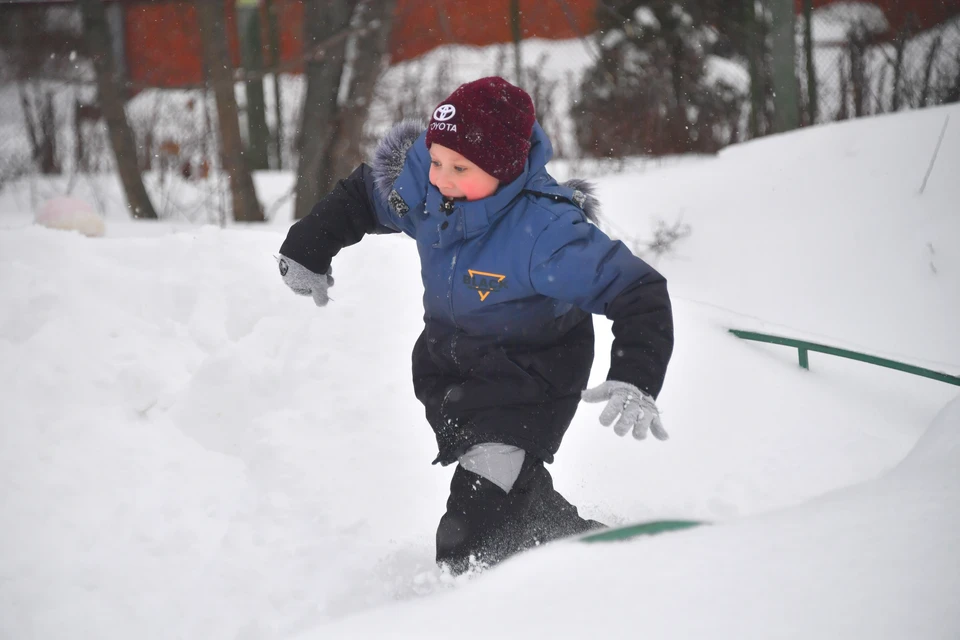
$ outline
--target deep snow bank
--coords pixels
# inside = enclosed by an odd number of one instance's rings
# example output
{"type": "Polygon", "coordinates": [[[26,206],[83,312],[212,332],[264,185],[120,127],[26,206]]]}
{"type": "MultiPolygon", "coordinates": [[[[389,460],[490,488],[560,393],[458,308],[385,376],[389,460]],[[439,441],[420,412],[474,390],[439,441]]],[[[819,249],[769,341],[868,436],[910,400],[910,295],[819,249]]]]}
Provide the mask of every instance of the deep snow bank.
{"type": "Polygon", "coordinates": [[[423,601],[385,609],[296,636],[300,638],[446,638],[454,628],[458,637],[484,639],[492,637],[619,638],[955,638],[960,632],[960,572],[956,571],[960,550],[960,396],[943,409],[907,459],[884,477],[820,497],[800,506],[725,524],[651,538],[603,545],[563,542],[516,558],[453,593],[423,601]]]}

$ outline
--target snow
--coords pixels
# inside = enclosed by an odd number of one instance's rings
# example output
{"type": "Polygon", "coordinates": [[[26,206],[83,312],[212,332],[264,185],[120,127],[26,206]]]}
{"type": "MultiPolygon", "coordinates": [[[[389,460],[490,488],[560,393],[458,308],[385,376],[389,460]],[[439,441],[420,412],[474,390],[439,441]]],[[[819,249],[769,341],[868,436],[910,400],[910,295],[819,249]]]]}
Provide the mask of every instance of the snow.
{"type": "Polygon", "coordinates": [[[883,33],[889,29],[889,25],[883,9],[870,2],[834,2],[813,12],[812,32],[815,41],[825,44],[833,44],[846,41],[851,31],[866,33],[883,33]]]}
{"type": "Polygon", "coordinates": [[[450,630],[442,622],[470,621],[455,628],[458,637],[483,639],[492,637],[631,638],[802,638],[825,637],[860,638],[954,638],[960,621],[955,610],[960,581],[955,561],[960,548],[956,532],[960,510],[960,448],[960,398],[946,407],[906,460],[883,477],[813,499],[803,505],[737,521],[639,541],[605,546],[562,542],[508,563],[493,573],[443,597],[383,609],[294,637],[381,638],[412,638],[448,637],[450,630]],[[933,443],[952,447],[945,452],[933,443]]]}
{"type": "MultiPolygon", "coordinates": [[[[622,440],[598,425],[599,405],[582,406],[551,469],[558,488],[588,516],[613,524],[668,518],[707,519],[711,526],[620,543],[585,545],[561,540],[465,580],[439,575],[432,562],[433,536],[452,469],[430,466],[436,448],[410,383],[409,353],[422,325],[417,256],[412,241],[376,235],[338,255],[332,303],[322,309],[284,289],[274,259],[290,219],[287,206],[267,225],[192,226],[183,221],[131,222],[108,210],[105,238],[32,226],[26,193],[7,187],[0,198],[0,638],[204,638],[522,637],[953,638],[960,634],[960,401],[956,386],[813,353],[809,372],[798,368],[794,349],[739,341],[727,328],[758,329],[855,348],[960,375],[960,220],[959,216],[960,106],[950,106],[819,127],[729,148],[717,156],[636,168],[597,180],[610,231],[632,243],[647,237],[658,219],[689,223],[693,234],[655,262],[669,279],[675,306],[677,346],[660,403],[669,442],[622,440]],[[946,116],[951,122],[924,193],[918,191],[946,116]]],[[[592,385],[605,377],[611,340],[608,322],[600,319],[592,385]]],[[[289,185],[290,174],[259,174],[268,202],[289,185]]],[[[119,193],[103,184],[104,202],[119,193]]]]}

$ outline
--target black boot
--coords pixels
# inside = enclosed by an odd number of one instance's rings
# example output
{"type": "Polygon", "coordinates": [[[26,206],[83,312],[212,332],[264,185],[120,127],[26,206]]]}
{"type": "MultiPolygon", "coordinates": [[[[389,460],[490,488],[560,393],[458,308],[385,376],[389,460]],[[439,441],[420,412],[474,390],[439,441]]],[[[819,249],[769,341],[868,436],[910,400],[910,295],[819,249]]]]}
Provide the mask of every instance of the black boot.
{"type": "Polygon", "coordinates": [[[446,512],[442,517],[438,526],[436,539],[438,564],[446,565],[455,576],[470,568],[472,562],[484,565],[492,565],[519,550],[516,545],[518,502],[512,492],[508,494],[498,486],[482,477],[458,466],[454,473],[446,512]]]}
{"type": "Polygon", "coordinates": [[[528,499],[530,510],[526,518],[526,536],[531,539],[531,545],[540,544],[561,538],[585,533],[607,527],[602,523],[580,517],[577,508],[554,489],[551,476],[541,460],[537,460],[531,467],[531,479],[523,486],[530,494],[528,499]]]}
{"type": "Polygon", "coordinates": [[[552,478],[541,461],[527,454],[518,477],[510,493],[482,477],[458,466],[453,476],[446,512],[441,519],[437,531],[437,563],[448,567],[455,576],[470,568],[472,562],[487,566],[495,564],[520,551],[555,539],[604,527],[598,522],[580,518],[576,508],[553,489],[552,478]]]}

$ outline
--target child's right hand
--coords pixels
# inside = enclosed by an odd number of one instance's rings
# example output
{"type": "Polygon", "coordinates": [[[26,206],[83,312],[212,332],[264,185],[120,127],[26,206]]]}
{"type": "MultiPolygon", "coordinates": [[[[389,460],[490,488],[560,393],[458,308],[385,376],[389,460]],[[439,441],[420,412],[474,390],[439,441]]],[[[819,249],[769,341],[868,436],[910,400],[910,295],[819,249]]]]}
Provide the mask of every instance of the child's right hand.
{"type": "Polygon", "coordinates": [[[609,427],[619,415],[620,417],[613,429],[619,437],[632,431],[634,439],[644,440],[649,430],[658,440],[667,440],[669,436],[663,427],[657,407],[653,398],[632,384],[613,380],[607,380],[595,388],[584,390],[581,395],[582,399],[587,402],[608,402],[599,419],[603,426],[609,427]]]}
{"type": "Polygon", "coordinates": [[[332,267],[324,274],[316,274],[297,262],[285,256],[281,255],[278,260],[279,271],[286,285],[299,295],[311,295],[317,307],[323,307],[329,302],[328,289],[333,286],[332,267]]]}

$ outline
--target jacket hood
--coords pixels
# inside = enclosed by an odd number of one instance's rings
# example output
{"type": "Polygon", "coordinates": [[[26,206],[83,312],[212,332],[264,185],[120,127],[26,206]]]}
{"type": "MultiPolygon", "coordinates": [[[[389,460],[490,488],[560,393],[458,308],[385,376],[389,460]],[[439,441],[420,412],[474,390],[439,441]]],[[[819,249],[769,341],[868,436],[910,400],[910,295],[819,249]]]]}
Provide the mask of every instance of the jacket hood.
{"type": "MultiPolygon", "coordinates": [[[[376,147],[371,167],[377,192],[382,199],[388,200],[405,165],[408,151],[420,138],[425,136],[426,126],[422,120],[404,120],[392,127],[384,136],[376,147]]],[[[497,190],[515,190],[517,186],[522,190],[541,191],[534,185],[550,180],[546,174],[546,165],[553,156],[552,144],[538,123],[534,123],[531,146],[525,171],[513,182],[502,186],[497,190]],[[521,185],[513,185],[519,181],[521,185]]],[[[576,202],[590,221],[597,224],[600,214],[600,204],[595,195],[595,187],[590,181],[579,179],[571,179],[559,185],[582,195],[576,202]]],[[[495,198],[497,193],[490,197],[495,198]]]]}

